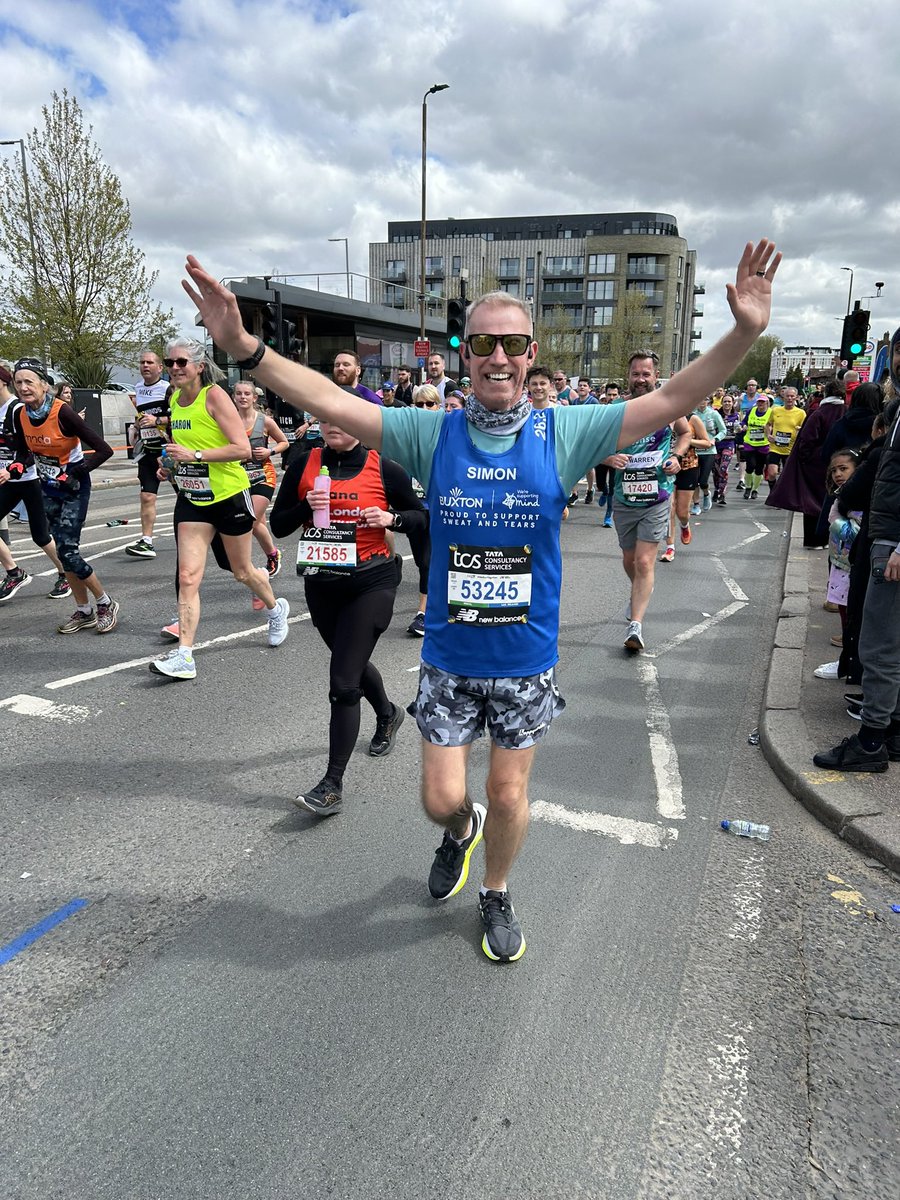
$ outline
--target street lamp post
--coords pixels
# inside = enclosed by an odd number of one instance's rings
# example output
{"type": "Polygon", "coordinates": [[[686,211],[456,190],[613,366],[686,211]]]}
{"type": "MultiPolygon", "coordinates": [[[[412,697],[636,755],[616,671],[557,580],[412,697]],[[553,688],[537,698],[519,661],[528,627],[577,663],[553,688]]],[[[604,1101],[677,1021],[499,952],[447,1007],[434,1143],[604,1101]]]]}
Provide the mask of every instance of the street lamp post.
{"type": "Polygon", "coordinates": [[[351,289],[349,263],[349,241],[347,237],[328,238],[328,242],[343,242],[345,247],[345,267],[347,292],[348,300],[352,298],[351,293],[351,289]]]}
{"type": "Polygon", "coordinates": [[[847,315],[849,315],[851,308],[853,286],[854,274],[854,269],[843,265],[840,269],[844,271],[848,271],[850,274],[850,285],[848,293],[847,310],[847,315]]]}
{"type": "MultiPolygon", "coordinates": [[[[9,146],[18,145],[20,149],[22,168],[23,187],[29,231],[35,303],[39,301],[40,291],[38,277],[34,223],[30,197],[30,192],[26,160],[24,139],[11,139],[7,140],[0,140],[0,146],[9,146]]],[[[43,353],[47,353],[44,344],[42,322],[39,318],[38,324],[43,353]]]]}
{"type": "Polygon", "coordinates": [[[421,223],[420,246],[420,325],[419,334],[420,340],[425,340],[425,254],[426,232],[426,162],[427,140],[427,102],[428,96],[448,88],[448,83],[433,84],[423,97],[422,106],[422,148],[421,171],[421,223]]]}

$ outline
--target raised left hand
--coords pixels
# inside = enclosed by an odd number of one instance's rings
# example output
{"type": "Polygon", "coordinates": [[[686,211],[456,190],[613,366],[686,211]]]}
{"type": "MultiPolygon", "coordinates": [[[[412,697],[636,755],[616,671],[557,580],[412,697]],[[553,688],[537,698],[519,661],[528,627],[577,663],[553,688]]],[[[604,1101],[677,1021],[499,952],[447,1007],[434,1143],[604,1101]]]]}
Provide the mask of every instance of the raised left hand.
{"type": "Polygon", "coordinates": [[[182,286],[199,311],[202,323],[215,343],[238,361],[251,355],[256,347],[256,339],[244,329],[236,296],[210,275],[193,255],[187,255],[186,270],[196,287],[183,280],[182,286]]]}
{"type": "Polygon", "coordinates": [[[726,285],[727,299],[737,326],[740,330],[757,336],[763,332],[768,324],[771,311],[772,280],[782,260],[781,252],[776,252],[775,244],[767,239],[763,239],[755,245],[747,243],[738,266],[735,283],[726,285]]]}

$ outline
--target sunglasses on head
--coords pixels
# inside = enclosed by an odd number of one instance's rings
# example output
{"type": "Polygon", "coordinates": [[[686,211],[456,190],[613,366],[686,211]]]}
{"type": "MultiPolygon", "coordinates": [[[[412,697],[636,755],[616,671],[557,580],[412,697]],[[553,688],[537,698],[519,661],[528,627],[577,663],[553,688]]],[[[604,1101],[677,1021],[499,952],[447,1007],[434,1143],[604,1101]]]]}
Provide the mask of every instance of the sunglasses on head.
{"type": "Polygon", "coordinates": [[[432,408],[437,407],[438,402],[431,400],[427,400],[423,401],[414,401],[414,407],[424,408],[422,407],[432,408]]]}
{"type": "Polygon", "coordinates": [[[169,369],[176,367],[180,369],[183,369],[192,361],[185,357],[178,357],[176,358],[164,358],[163,361],[165,367],[169,369]]]}
{"type": "Polygon", "coordinates": [[[499,341],[507,357],[515,357],[520,356],[525,353],[531,343],[531,335],[519,334],[513,334],[497,335],[485,333],[471,334],[465,339],[471,353],[478,357],[486,357],[491,355],[499,341]]]}

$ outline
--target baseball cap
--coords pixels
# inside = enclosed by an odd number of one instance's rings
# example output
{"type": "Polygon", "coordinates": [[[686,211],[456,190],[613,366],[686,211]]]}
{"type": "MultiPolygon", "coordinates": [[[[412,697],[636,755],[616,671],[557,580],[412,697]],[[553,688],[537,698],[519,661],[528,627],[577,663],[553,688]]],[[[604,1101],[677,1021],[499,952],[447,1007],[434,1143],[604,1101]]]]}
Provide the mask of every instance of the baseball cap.
{"type": "Polygon", "coordinates": [[[462,377],[459,381],[461,385],[470,385],[471,381],[469,377],[462,377]]]}
{"type": "Polygon", "coordinates": [[[395,390],[395,384],[391,381],[385,381],[382,385],[382,390],[395,390]]]}

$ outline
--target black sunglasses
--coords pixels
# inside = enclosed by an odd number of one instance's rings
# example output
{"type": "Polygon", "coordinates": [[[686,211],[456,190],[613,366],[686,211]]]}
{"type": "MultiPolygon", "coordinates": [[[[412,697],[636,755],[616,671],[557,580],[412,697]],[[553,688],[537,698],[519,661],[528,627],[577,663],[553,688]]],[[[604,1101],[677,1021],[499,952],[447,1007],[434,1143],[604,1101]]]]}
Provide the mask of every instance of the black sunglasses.
{"type": "Polygon", "coordinates": [[[427,407],[431,408],[433,407],[437,407],[438,402],[430,400],[425,401],[414,401],[414,406],[420,408],[427,407]]]}
{"type": "Polygon", "coordinates": [[[514,357],[520,356],[526,352],[531,343],[531,335],[517,334],[496,335],[486,333],[470,334],[466,339],[466,343],[472,354],[478,357],[486,357],[492,354],[498,342],[502,345],[504,352],[507,356],[514,357]]]}
{"type": "Polygon", "coordinates": [[[163,361],[164,366],[168,369],[175,367],[183,369],[192,361],[185,357],[178,357],[176,358],[164,358],[163,361]]]}

